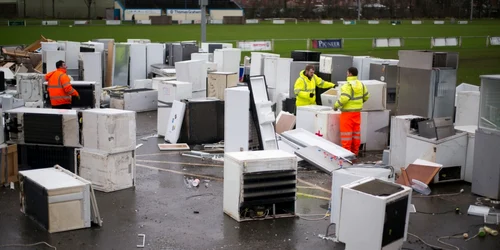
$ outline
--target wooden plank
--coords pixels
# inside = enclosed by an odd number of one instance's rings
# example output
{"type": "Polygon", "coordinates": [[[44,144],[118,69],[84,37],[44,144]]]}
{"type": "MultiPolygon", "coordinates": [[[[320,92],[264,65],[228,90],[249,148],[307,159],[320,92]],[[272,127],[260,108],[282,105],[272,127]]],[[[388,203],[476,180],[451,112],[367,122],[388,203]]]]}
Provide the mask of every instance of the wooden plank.
{"type": "Polygon", "coordinates": [[[114,43],[113,41],[109,41],[108,44],[107,59],[106,72],[106,76],[105,83],[104,87],[108,87],[112,86],[113,72],[113,68],[114,48],[114,43]]]}
{"type": "Polygon", "coordinates": [[[8,183],[13,182],[18,182],[18,157],[17,146],[15,143],[14,145],[4,146],[1,150],[0,176],[0,184],[8,183]],[[5,173],[7,173],[7,178],[5,177],[5,173]]]}

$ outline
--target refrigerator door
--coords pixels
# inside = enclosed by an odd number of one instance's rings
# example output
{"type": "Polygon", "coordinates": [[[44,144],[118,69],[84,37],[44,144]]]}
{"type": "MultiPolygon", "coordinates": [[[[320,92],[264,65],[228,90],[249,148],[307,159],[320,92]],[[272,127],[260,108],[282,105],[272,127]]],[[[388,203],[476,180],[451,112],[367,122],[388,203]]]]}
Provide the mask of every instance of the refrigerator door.
{"type": "Polygon", "coordinates": [[[430,90],[434,92],[434,101],[429,103],[429,106],[433,108],[433,112],[428,116],[433,118],[444,117],[454,117],[455,89],[456,91],[456,70],[436,69],[432,71],[432,78],[434,83],[436,84],[432,90],[430,90]]]}
{"type": "Polygon", "coordinates": [[[399,82],[397,99],[396,104],[397,108],[396,113],[398,115],[407,115],[411,114],[424,117],[429,117],[429,109],[433,93],[431,93],[431,71],[423,69],[401,68],[399,70],[399,82]]]}

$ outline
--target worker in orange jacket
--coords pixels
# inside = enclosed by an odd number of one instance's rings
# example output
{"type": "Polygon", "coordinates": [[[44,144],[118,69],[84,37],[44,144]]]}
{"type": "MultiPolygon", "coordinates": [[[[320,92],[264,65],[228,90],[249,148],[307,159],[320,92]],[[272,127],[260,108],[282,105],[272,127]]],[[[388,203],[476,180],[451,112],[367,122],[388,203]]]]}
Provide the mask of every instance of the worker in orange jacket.
{"type": "Polygon", "coordinates": [[[366,87],[357,77],[359,71],[354,67],[350,67],[347,72],[347,83],[342,85],[340,89],[341,93],[337,101],[334,105],[334,111],[340,109],[342,112],[340,116],[340,130],[342,147],[352,152],[357,156],[359,152],[359,148],[361,143],[361,133],[360,129],[361,119],[361,112],[363,105],[370,97],[366,87]]]}
{"type": "Polygon", "coordinates": [[[72,109],[72,95],[80,99],[79,93],[72,87],[69,76],[66,73],[67,67],[64,61],[60,60],[61,61],[56,62],[56,70],[53,71],[46,74],[45,78],[48,83],[47,89],[49,95],[52,108],[57,109],[72,109]]]}

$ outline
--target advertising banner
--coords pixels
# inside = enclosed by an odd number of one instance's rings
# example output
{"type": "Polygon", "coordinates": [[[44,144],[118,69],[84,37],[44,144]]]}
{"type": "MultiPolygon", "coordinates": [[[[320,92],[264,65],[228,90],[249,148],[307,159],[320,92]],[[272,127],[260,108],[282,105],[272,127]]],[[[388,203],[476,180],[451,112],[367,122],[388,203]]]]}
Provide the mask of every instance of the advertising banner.
{"type": "Polygon", "coordinates": [[[272,42],[270,41],[241,41],[243,42],[238,42],[238,48],[242,50],[243,51],[272,51],[272,42]]]}
{"type": "Polygon", "coordinates": [[[312,47],[315,49],[339,49],[343,48],[343,39],[325,39],[323,40],[312,40],[312,47]]]}

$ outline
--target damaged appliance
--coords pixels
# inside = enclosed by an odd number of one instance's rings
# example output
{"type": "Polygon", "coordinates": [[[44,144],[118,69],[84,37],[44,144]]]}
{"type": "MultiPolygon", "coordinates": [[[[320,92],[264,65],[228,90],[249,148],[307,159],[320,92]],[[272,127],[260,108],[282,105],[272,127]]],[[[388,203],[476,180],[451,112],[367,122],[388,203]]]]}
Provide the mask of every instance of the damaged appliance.
{"type": "Polygon", "coordinates": [[[158,103],[157,101],[158,95],[158,91],[153,89],[138,88],[136,89],[128,89],[117,91],[110,91],[110,108],[139,112],[143,112],[157,110],[158,103]]]}
{"type": "Polygon", "coordinates": [[[400,168],[408,166],[405,163],[406,158],[407,138],[407,134],[417,134],[418,126],[418,122],[429,119],[418,116],[412,115],[404,115],[400,116],[392,116],[390,124],[390,140],[389,144],[390,148],[389,159],[389,165],[393,166],[399,174],[400,168]]]}
{"type": "Polygon", "coordinates": [[[69,147],[54,145],[46,145],[38,144],[27,143],[23,144],[18,144],[18,164],[19,170],[29,170],[34,169],[47,168],[52,167],[57,164],[69,171],[73,173],[77,173],[75,167],[74,161],[74,157],[75,147],[69,147]]]}
{"type": "Polygon", "coordinates": [[[33,73],[17,73],[16,78],[17,97],[27,102],[37,102],[43,100],[43,95],[44,89],[43,84],[45,81],[45,75],[41,74],[33,73]]]}
{"type": "Polygon", "coordinates": [[[348,55],[336,54],[322,54],[320,57],[320,61],[319,68],[317,71],[322,73],[329,74],[331,78],[323,78],[323,80],[336,83],[340,81],[345,81],[346,77],[346,73],[349,68],[352,67],[353,60],[353,56],[348,55]]]}
{"type": "Polygon", "coordinates": [[[367,177],[341,187],[340,214],[336,233],[338,241],[345,243],[345,250],[355,250],[359,249],[368,250],[381,250],[400,249],[407,237],[412,188],[385,181],[371,177],[367,177]],[[360,230],[359,221],[365,222],[360,230]],[[366,212],[366,208],[369,208],[370,212],[366,212]]]}
{"type": "Polygon", "coordinates": [[[295,217],[296,208],[297,176],[297,158],[292,154],[278,150],[268,150],[264,151],[229,152],[224,154],[224,177],[223,210],[229,216],[239,222],[247,221],[295,217]]]}
{"type": "Polygon", "coordinates": [[[370,75],[369,79],[376,80],[387,83],[387,100],[386,98],[387,109],[391,110],[392,115],[396,110],[396,101],[397,87],[398,71],[397,60],[393,60],[391,61],[373,61],[370,65],[370,75]]]}
{"type": "Polygon", "coordinates": [[[180,101],[186,99],[191,99],[192,95],[192,83],[187,82],[175,81],[158,81],[158,85],[157,90],[158,90],[157,123],[157,132],[159,136],[165,136],[167,125],[170,115],[172,109],[173,101],[180,101]]]}
{"type": "Polygon", "coordinates": [[[224,102],[216,98],[194,98],[182,101],[186,104],[186,107],[184,117],[182,124],[179,142],[190,144],[196,144],[215,143],[224,140],[224,102]]]}

